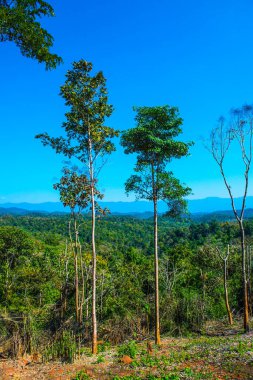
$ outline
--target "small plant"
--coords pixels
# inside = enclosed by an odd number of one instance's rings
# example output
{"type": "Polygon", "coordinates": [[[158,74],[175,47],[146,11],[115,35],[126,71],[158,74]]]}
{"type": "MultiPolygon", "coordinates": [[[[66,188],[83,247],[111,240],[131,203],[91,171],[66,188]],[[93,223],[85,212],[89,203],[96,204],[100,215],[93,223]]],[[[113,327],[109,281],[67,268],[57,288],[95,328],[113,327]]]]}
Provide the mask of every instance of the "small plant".
{"type": "Polygon", "coordinates": [[[173,373],[170,374],[166,375],[165,375],[161,377],[157,377],[152,375],[148,375],[147,380],[180,380],[180,377],[177,375],[173,373]]]}
{"type": "Polygon", "coordinates": [[[118,356],[121,356],[126,355],[133,359],[135,358],[138,352],[138,347],[135,341],[131,341],[125,344],[124,344],[118,348],[118,356]]]}
{"type": "Polygon", "coordinates": [[[143,367],[150,367],[159,366],[160,362],[160,359],[156,357],[149,356],[145,356],[141,358],[139,362],[134,362],[131,364],[135,364],[136,367],[137,365],[143,367]]]}
{"type": "Polygon", "coordinates": [[[133,376],[129,375],[131,376],[126,376],[120,377],[122,376],[117,376],[113,377],[113,379],[111,380],[141,380],[141,378],[137,376],[133,376]]]}
{"type": "Polygon", "coordinates": [[[82,370],[78,372],[71,380],[89,380],[91,379],[89,375],[88,375],[82,370]]]}
{"type": "Polygon", "coordinates": [[[104,356],[100,355],[97,357],[97,358],[96,362],[94,364],[104,363],[105,361],[105,360],[104,356]]]}
{"type": "Polygon", "coordinates": [[[248,347],[247,343],[241,341],[240,340],[236,349],[237,352],[241,355],[245,354],[245,352],[249,351],[249,347],[248,347]]]}
{"type": "Polygon", "coordinates": [[[111,346],[110,342],[103,342],[103,343],[98,345],[98,353],[104,352],[110,349],[111,347],[111,346]]]}
{"type": "Polygon", "coordinates": [[[194,373],[193,372],[191,368],[187,367],[184,369],[184,372],[186,375],[193,376],[194,373]]]}

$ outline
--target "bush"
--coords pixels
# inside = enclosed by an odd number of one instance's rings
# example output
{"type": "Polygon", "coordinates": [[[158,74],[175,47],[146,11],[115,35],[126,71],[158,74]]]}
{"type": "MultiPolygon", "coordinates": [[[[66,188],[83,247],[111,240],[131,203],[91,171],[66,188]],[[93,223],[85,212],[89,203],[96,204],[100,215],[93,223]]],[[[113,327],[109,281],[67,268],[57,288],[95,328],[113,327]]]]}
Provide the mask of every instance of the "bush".
{"type": "Polygon", "coordinates": [[[136,343],[135,341],[131,341],[127,343],[122,345],[118,348],[118,355],[121,356],[126,355],[133,359],[135,358],[138,352],[138,348],[136,343]]]}
{"type": "Polygon", "coordinates": [[[86,374],[82,369],[81,371],[80,371],[76,374],[74,378],[70,379],[73,380],[90,380],[90,376],[86,374]]]}

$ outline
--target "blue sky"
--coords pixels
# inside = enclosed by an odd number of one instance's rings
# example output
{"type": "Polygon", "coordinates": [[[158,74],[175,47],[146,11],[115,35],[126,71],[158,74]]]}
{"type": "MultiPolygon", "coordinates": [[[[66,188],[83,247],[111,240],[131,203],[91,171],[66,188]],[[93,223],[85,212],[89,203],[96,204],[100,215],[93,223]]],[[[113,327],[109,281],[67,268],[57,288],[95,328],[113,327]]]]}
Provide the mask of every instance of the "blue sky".
{"type": "MultiPolygon", "coordinates": [[[[59,87],[65,82],[65,74],[73,61],[83,58],[93,63],[95,71],[102,70],[107,80],[110,102],[116,110],[108,123],[117,129],[123,130],[134,126],[132,106],[151,106],[167,104],[178,107],[184,120],[182,140],[195,142],[190,157],[172,162],[170,170],[193,190],[193,198],[201,198],[209,196],[227,196],[218,170],[209,153],[203,148],[200,137],[207,136],[221,114],[227,115],[231,107],[240,106],[245,103],[253,103],[253,51],[252,47],[253,25],[253,1],[183,0],[130,0],[92,0],[55,1],[51,1],[57,17],[41,20],[43,24],[55,38],[54,51],[63,57],[65,63],[52,72],[45,71],[44,66],[22,56],[13,43],[0,43],[0,69],[1,89],[0,136],[1,140],[0,159],[1,165],[0,202],[39,202],[57,200],[58,196],[51,186],[59,179],[63,158],[57,155],[49,148],[45,148],[33,137],[38,133],[46,131],[51,135],[61,135],[61,125],[66,110],[63,101],[59,96],[59,87]]],[[[124,183],[132,171],[135,157],[125,156],[117,141],[117,150],[109,159],[100,176],[100,185],[106,200],[125,200],[124,183]]],[[[236,196],[240,196],[242,179],[239,158],[234,149],[226,169],[236,196]]],[[[251,184],[248,192],[253,195],[251,184]]]]}

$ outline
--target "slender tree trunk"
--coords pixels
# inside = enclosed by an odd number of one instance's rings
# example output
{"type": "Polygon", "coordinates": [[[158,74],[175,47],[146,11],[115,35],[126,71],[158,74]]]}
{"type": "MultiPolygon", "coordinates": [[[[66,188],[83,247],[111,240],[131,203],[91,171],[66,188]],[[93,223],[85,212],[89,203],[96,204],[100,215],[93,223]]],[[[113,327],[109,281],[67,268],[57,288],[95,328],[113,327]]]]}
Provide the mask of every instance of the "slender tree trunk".
{"type": "Polygon", "coordinates": [[[245,233],[244,229],[243,222],[241,219],[239,222],[241,238],[241,242],[242,260],[242,274],[243,290],[243,294],[244,314],[244,330],[245,332],[249,332],[249,317],[248,308],[249,310],[248,301],[248,293],[247,282],[246,263],[246,257],[245,238],[245,233]]]}
{"type": "Polygon", "coordinates": [[[75,260],[74,258],[75,264],[75,300],[76,318],[76,322],[80,323],[79,322],[79,286],[78,281],[79,283],[78,274],[78,264],[77,255],[75,251],[75,260]]]}
{"type": "MultiPolygon", "coordinates": [[[[232,313],[230,308],[228,295],[227,280],[227,260],[229,253],[228,251],[228,254],[226,258],[224,260],[224,288],[225,302],[228,315],[229,324],[231,325],[233,324],[233,320],[232,313]]],[[[228,249],[229,251],[229,247],[228,245],[228,249]]]]}
{"type": "Polygon", "coordinates": [[[92,151],[92,142],[90,137],[89,139],[89,166],[91,186],[91,200],[92,222],[92,353],[97,355],[97,327],[96,304],[96,264],[97,266],[96,257],[95,232],[95,224],[96,220],[95,209],[95,202],[94,185],[95,187],[94,178],[93,168],[92,151]]]}
{"type": "Polygon", "coordinates": [[[161,343],[160,334],[160,326],[159,307],[159,274],[158,253],[158,235],[157,214],[157,200],[158,199],[154,198],[154,259],[155,279],[155,343],[159,345],[161,343]]]}
{"type": "Polygon", "coordinates": [[[86,283],[84,297],[86,305],[85,306],[85,335],[88,340],[89,338],[89,297],[89,281],[89,267],[85,266],[85,273],[86,283]]]}
{"type": "Polygon", "coordinates": [[[92,323],[93,327],[92,342],[92,352],[93,354],[97,354],[97,327],[96,306],[96,256],[95,235],[95,210],[94,193],[94,189],[92,185],[91,196],[92,194],[92,323]]]}
{"type": "Polygon", "coordinates": [[[68,275],[69,277],[68,268],[68,256],[67,258],[68,250],[68,244],[66,239],[66,245],[64,258],[65,270],[64,268],[65,276],[65,281],[64,286],[62,292],[62,298],[61,315],[61,319],[63,319],[67,309],[68,290],[68,275]]]}
{"type": "Polygon", "coordinates": [[[155,344],[159,345],[161,343],[160,334],[160,326],[159,305],[159,271],[158,250],[158,232],[157,211],[157,193],[155,183],[155,178],[154,167],[152,164],[152,179],[153,195],[154,217],[154,261],[155,283],[155,344]]]}
{"type": "Polygon", "coordinates": [[[81,273],[81,279],[82,287],[80,303],[79,312],[79,322],[81,326],[83,322],[83,309],[85,293],[85,285],[84,272],[83,268],[82,251],[80,246],[80,252],[79,250],[80,255],[80,259],[81,273]]]}
{"type": "Polygon", "coordinates": [[[252,300],[251,283],[251,246],[248,246],[247,249],[247,273],[248,271],[247,277],[248,291],[248,295],[249,313],[251,317],[252,315],[252,300]]]}
{"type": "Polygon", "coordinates": [[[76,221],[74,222],[75,234],[74,253],[74,257],[75,275],[75,299],[76,317],[76,322],[79,323],[79,285],[78,266],[78,237],[76,221]]]}

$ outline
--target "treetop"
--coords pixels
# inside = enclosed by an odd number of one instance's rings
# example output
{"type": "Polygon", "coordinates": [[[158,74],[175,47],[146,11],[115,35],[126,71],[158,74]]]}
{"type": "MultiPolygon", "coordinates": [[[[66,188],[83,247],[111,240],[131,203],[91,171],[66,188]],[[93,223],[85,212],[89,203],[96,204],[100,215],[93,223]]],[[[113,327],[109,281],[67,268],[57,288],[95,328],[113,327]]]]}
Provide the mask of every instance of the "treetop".
{"type": "Polygon", "coordinates": [[[134,107],[134,109],[137,113],[135,117],[136,127],[123,132],[121,140],[122,145],[125,149],[125,153],[138,153],[138,162],[143,164],[152,161],[163,162],[172,158],[179,158],[188,154],[189,147],[193,143],[185,143],[174,140],[182,131],[181,126],[183,122],[182,118],[179,115],[178,108],[165,105],[166,106],[150,107],[134,107]]]}

